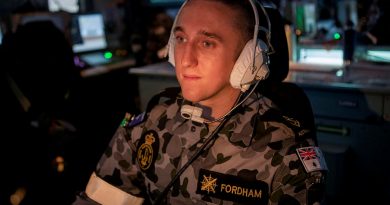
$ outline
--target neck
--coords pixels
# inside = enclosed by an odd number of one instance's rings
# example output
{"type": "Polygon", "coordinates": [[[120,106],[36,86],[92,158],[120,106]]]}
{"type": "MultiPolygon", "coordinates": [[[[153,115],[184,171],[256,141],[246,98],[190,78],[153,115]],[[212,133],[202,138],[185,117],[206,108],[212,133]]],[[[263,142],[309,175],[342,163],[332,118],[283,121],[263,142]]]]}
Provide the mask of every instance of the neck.
{"type": "Polygon", "coordinates": [[[199,104],[205,107],[207,107],[210,112],[209,113],[205,113],[207,118],[213,120],[213,119],[217,119],[222,117],[231,111],[231,110],[236,103],[240,95],[240,90],[236,89],[233,89],[223,96],[219,97],[220,96],[216,96],[211,100],[199,102],[199,104]]]}

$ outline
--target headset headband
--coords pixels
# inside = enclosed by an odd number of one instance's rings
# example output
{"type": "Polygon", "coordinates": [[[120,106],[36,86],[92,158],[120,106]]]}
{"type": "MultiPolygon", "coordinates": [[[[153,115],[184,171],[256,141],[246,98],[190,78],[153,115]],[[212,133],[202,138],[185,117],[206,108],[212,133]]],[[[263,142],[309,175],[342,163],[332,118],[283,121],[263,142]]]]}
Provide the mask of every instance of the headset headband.
{"type": "MultiPolygon", "coordinates": [[[[264,7],[261,3],[256,0],[248,0],[252,7],[255,19],[254,31],[253,34],[253,46],[256,47],[256,40],[260,29],[266,32],[267,44],[267,45],[270,49],[272,53],[273,52],[273,48],[271,44],[271,25],[269,17],[264,7]],[[256,1],[262,10],[267,20],[267,29],[263,28],[264,27],[260,28],[258,11],[255,3],[256,1]]],[[[174,33],[174,29],[176,26],[178,18],[182,10],[185,6],[190,0],[186,0],[181,6],[177,13],[177,14],[174,20],[170,34],[171,37],[174,36],[173,31],[174,33]]],[[[171,43],[172,42],[168,42],[167,47],[167,51],[165,57],[169,54],[168,50],[171,43]]],[[[173,40],[170,37],[169,41],[173,40]]]]}

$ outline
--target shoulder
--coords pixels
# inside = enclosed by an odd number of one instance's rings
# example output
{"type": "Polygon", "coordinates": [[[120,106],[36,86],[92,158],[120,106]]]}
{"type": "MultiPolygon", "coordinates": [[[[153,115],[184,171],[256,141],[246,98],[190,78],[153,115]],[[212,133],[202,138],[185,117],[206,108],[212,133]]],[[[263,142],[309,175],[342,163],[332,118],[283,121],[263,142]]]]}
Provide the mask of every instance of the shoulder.
{"type": "Polygon", "coordinates": [[[315,127],[311,125],[314,123],[314,118],[302,118],[295,113],[287,112],[279,107],[271,100],[268,98],[264,97],[259,100],[260,106],[258,117],[259,118],[258,122],[263,123],[264,131],[265,133],[269,133],[269,138],[268,146],[277,151],[280,156],[286,156],[287,161],[295,161],[302,165],[306,170],[308,172],[319,170],[327,170],[326,165],[321,150],[317,145],[316,132],[315,127]],[[310,157],[306,156],[310,155],[310,157]]]}
{"type": "Polygon", "coordinates": [[[317,143],[315,126],[314,123],[314,116],[311,110],[311,107],[307,107],[306,110],[302,110],[302,106],[288,105],[289,106],[279,104],[281,103],[277,100],[275,101],[263,95],[259,100],[259,105],[258,118],[260,122],[263,122],[265,127],[276,132],[274,133],[279,133],[279,137],[275,135],[272,141],[276,141],[291,138],[298,142],[303,142],[308,139],[313,140],[315,144],[317,143]]]}
{"type": "Polygon", "coordinates": [[[179,87],[169,87],[171,88],[166,88],[159,93],[155,95],[150,99],[148,103],[145,111],[137,115],[132,114],[130,113],[126,113],[124,118],[121,123],[121,127],[130,128],[140,125],[148,120],[156,121],[160,118],[163,113],[172,112],[176,112],[172,110],[178,110],[176,109],[169,109],[180,103],[181,98],[180,89],[179,87]]]}

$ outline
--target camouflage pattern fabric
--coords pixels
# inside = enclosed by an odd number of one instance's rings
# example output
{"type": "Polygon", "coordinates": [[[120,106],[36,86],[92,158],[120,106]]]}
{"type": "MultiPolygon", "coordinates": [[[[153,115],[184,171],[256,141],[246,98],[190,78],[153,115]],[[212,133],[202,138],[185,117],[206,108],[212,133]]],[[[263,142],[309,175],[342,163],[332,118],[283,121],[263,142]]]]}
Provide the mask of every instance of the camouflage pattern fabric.
{"type": "MultiPolygon", "coordinates": [[[[259,94],[252,94],[226,123],[218,134],[219,136],[210,148],[206,151],[187,168],[178,181],[174,184],[164,202],[166,204],[222,204],[226,205],[235,204],[312,204],[317,201],[317,191],[310,191],[311,187],[323,184],[324,173],[320,171],[307,173],[304,168],[296,153],[296,148],[304,146],[315,146],[314,140],[310,137],[313,133],[302,128],[292,119],[282,115],[270,100],[259,94]]],[[[211,134],[213,127],[183,119],[180,114],[182,100],[179,96],[176,100],[170,100],[165,103],[161,103],[153,108],[144,122],[132,127],[120,126],[111,141],[108,148],[98,163],[96,173],[106,181],[133,195],[142,197],[153,203],[176,173],[188,160],[211,134]]]]}

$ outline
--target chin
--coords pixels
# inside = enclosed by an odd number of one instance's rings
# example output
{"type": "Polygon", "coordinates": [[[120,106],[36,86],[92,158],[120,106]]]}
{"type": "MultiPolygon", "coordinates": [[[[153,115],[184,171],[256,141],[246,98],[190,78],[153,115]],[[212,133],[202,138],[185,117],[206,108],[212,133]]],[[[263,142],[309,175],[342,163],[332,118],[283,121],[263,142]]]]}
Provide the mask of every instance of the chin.
{"type": "Polygon", "coordinates": [[[198,92],[192,92],[194,91],[187,92],[189,91],[182,90],[183,98],[188,101],[190,101],[194,103],[201,101],[201,98],[198,92]]]}
{"type": "Polygon", "coordinates": [[[201,100],[198,98],[193,96],[183,95],[183,98],[188,101],[195,103],[199,102],[201,100]]]}

